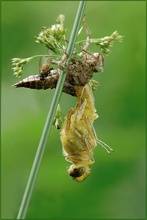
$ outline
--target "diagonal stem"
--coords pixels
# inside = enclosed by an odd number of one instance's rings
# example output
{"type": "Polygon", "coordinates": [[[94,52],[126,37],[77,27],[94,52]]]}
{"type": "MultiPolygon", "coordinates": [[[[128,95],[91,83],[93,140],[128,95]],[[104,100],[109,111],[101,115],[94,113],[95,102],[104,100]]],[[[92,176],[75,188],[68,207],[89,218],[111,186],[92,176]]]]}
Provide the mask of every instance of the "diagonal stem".
{"type": "MultiPolygon", "coordinates": [[[[53,120],[58,103],[62,92],[63,85],[65,80],[66,75],[67,74],[62,71],[60,75],[56,89],[54,95],[49,111],[45,124],[43,131],[38,148],[35,157],[30,174],[25,191],[23,197],[18,214],[17,219],[24,219],[26,216],[27,211],[31,197],[34,187],[38,174],[39,170],[42,160],[46,145],[48,138],[52,125],[53,120]]],[[[69,42],[68,46],[67,51],[68,58],[70,58],[73,52],[77,34],[81,23],[84,11],[86,5],[86,1],[80,1],[79,5],[74,24],[69,42]]],[[[64,64],[65,66],[66,62],[66,60],[64,64]]]]}

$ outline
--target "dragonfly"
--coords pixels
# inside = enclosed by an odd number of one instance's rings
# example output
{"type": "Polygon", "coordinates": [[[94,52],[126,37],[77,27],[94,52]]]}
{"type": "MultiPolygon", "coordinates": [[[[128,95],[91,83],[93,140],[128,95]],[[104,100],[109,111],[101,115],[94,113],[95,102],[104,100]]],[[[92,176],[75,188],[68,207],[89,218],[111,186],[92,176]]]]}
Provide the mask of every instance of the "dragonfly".
{"type": "Polygon", "coordinates": [[[56,70],[50,67],[50,58],[42,58],[40,62],[40,67],[39,74],[32,75],[13,85],[13,86],[17,88],[22,87],[33,89],[43,89],[45,90],[51,88],[51,89],[56,88],[61,69],[67,73],[63,88],[63,92],[67,93],[77,98],[77,103],[74,108],[69,110],[61,129],[60,136],[62,144],[63,152],[67,161],[73,164],[68,169],[69,175],[73,177],[73,179],[79,182],[83,181],[90,173],[90,165],[94,163],[93,152],[94,148],[99,144],[101,145],[109,152],[113,149],[97,138],[93,123],[98,116],[96,112],[94,103],[94,99],[91,86],[89,81],[93,75],[94,72],[101,72],[102,70],[104,60],[102,55],[98,53],[87,53],[83,49],[82,60],[77,59],[73,59],[71,63],[64,68],[60,68],[60,65],[56,70]]]}
{"type": "Polygon", "coordinates": [[[90,169],[89,166],[95,162],[93,156],[93,151],[95,147],[99,144],[106,149],[107,152],[113,151],[109,146],[97,138],[93,123],[98,117],[95,107],[94,103],[94,99],[91,87],[89,83],[84,86],[75,86],[77,99],[78,101],[75,108],[69,110],[65,120],[61,129],[60,136],[62,144],[63,152],[65,157],[68,162],[72,163],[68,170],[69,175],[73,177],[73,179],[79,182],[83,181],[90,173],[90,169]]]}

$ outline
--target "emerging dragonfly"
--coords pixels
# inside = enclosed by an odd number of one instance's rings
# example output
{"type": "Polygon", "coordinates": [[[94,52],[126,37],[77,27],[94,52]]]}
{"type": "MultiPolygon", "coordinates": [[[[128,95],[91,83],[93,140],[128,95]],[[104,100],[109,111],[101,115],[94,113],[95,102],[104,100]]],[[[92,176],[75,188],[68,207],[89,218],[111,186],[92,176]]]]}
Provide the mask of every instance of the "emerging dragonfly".
{"type": "Polygon", "coordinates": [[[84,87],[80,86],[75,86],[76,94],[78,101],[74,109],[70,109],[63,124],[60,134],[63,150],[65,156],[67,161],[73,163],[68,170],[69,175],[73,177],[76,181],[81,182],[89,175],[90,171],[89,165],[94,163],[93,154],[93,150],[97,145],[97,143],[104,147],[109,154],[112,150],[109,146],[97,138],[93,125],[94,120],[98,117],[95,110],[94,99],[92,91],[90,84],[86,84],[84,87]]]}
{"type": "MultiPolygon", "coordinates": [[[[90,170],[89,166],[95,162],[93,156],[93,151],[97,144],[101,145],[109,154],[112,149],[106,144],[97,138],[95,130],[93,125],[94,121],[98,116],[95,109],[94,100],[92,89],[94,90],[97,84],[92,78],[94,73],[103,71],[104,58],[100,53],[96,52],[94,53],[87,50],[90,44],[93,43],[101,48],[106,55],[110,51],[107,47],[112,46],[113,41],[116,39],[121,42],[122,36],[118,35],[117,30],[109,37],[91,39],[89,29],[86,24],[84,17],[83,22],[83,26],[86,30],[87,36],[86,40],[78,42],[76,43],[83,49],[79,54],[76,45],[72,55],[69,60],[68,54],[66,48],[68,42],[65,37],[65,30],[63,26],[63,20],[59,21],[57,25],[54,25],[50,28],[43,28],[38,37],[36,42],[44,44],[50,53],[51,50],[54,54],[47,58],[41,57],[39,74],[32,75],[13,85],[16,88],[22,87],[39,90],[42,89],[52,89],[56,87],[61,71],[66,72],[65,80],[62,91],[77,98],[77,105],[72,109],[70,109],[63,124],[61,125],[60,110],[55,118],[54,124],[59,130],[61,126],[60,137],[62,144],[63,152],[68,162],[72,163],[68,170],[69,175],[73,177],[76,181],[81,182],[90,174],[90,170]],[[56,65],[56,69],[51,68],[51,64],[56,65]],[[57,57],[56,61],[51,59],[57,57]],[[53,44],[58,41],[58,43],[53,44]]],[[[36,56],[25,59],[13,58],[12,62],[14,73],[14,75],[19,76],[21,75],[24,64],[36,56]]]]}

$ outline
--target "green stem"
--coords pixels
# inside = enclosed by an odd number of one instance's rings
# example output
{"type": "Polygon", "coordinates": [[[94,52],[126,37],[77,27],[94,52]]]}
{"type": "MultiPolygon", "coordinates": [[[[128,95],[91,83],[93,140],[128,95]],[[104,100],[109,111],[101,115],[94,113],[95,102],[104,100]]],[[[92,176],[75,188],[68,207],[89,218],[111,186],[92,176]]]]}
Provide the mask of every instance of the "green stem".
{"type": "MultiPolygon", "coordinates": [[[[51,128],[56,109],[59,101],[66,75],[66,73],[62,72],[61,72],[56,89],[54,95],[49,111],[45,124],[43,131],[38,148],[36,154],[32,167],[28,181],[23,197],[20,208],[18,214],[17,219],[24,219],[26,215],[29,204],[33,190],[38,174],[39,170],[42,160],[46,145],[51,128]]],[[[74,47],[76,38],[82,19],[84,11],[86,5],[86,1],[80,1],[78,9],[75,20],[70,39],[67,50],[67,54],[69,58],[70,58],[73,52],[74,47]]]]}

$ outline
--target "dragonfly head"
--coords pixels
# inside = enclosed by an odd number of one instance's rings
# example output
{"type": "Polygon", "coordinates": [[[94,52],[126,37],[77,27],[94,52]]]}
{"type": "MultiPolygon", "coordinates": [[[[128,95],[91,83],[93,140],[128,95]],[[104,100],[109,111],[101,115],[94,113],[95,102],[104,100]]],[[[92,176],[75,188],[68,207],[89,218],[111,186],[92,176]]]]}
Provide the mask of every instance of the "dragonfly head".
{"type": "Polygon", "coordinates": [[[82,163],[83,164],[74,164],[69,167],[68,171],[69,175],[73,177],[73,179],[79,182],[83,181],[90,173],[90,168],[86,165],[82,163]]]}

